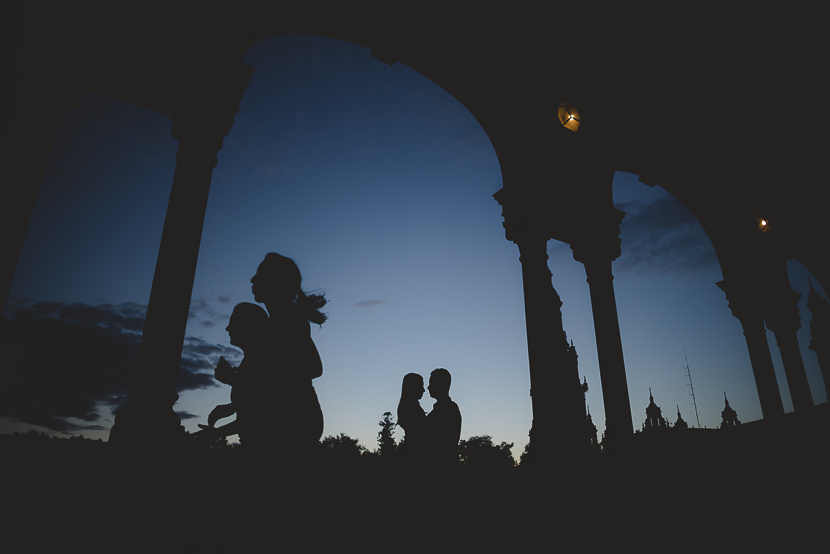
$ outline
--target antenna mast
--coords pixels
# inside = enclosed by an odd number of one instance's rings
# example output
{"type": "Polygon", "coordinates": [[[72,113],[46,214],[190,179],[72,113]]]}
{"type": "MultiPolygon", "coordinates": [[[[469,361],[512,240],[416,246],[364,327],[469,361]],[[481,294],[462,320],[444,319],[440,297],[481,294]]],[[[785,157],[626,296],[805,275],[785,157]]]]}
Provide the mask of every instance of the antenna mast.
{"type": "Polygon", "coordinates": [[[685,363],[684,368],[686,371],[686,375],[688,379],[688,384],[690,388],[690,395],[692,398],[698,428],[700,428],[699,414],[697,408],[695,396],[688,361],[684,347],[684,355],[685,363]]]}

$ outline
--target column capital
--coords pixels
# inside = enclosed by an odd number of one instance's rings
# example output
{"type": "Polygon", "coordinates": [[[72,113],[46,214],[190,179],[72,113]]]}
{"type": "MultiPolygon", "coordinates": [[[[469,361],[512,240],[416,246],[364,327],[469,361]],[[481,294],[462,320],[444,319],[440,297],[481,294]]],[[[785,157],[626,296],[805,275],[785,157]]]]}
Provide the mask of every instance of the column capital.
{"type": "Polygon", "coordinates": [[[188,107],[176,110],[169,116],[173,124],[171,134],[179,143],[179,148],[177,152],[177,159],[192,158],[199,159],[211,169],[216,167],[218,153],[222,147],[224,139],[228,134],[234,122],[234,116],[239,110],[238,106],[231,105],[211,107],[188,107]]]}
{"type": "Polygon", "coordinates": [[[802,294],[790,288],[788,288],[774,295],[770,300],[765,315],[766,326],[777,335],[782,334],[794,334],[801,328],[801,319],[798,304],[802,294]]]}
{"type": "Polygon", "coordinates": [[[503,224],[506,239],[519,245],[531,241],[542,241],[546,242],[551,238],[550,233],[544,226],[539,203],[534,203],[527,193],[518,189],[502,188],[492,196],[502,207],[503,224]]]}
{"type": "Polygon", "coordinates": [[[725,294],[729,308],[734,316],[741,321],[745,329],[759,330],[763,331],[763,324],[764,320],[762,308],[758,301],[757,295],[748,287],[742,286],[731,280],[729,281],[724,280],[715,283],[725,294]]]}
{"type": "Polygon", "coordinates": [[[179,141],[178,160],[184,156],[201,158],[213,169],[217,162],[216,157],[221,149],[224,140],[234,123],[234,115],[239,112],[239,104],[253,73],[253,68],[240,64],[231,64],[189,69],[185,91],[176,97],[167,111],[173,125],[171,131],[172,136],[179,141]]]}
{"type": "Polygon", "coordinates": [[[610,263],[618,258],[621,253],[620,225],[626,214],[621,210],[611,207],[610,208],[593,210],[585,219],[580,221],[577,232],[573,234],[569,242],[575,260],[584,264],[596,261],[606,261],[610,263]]]}

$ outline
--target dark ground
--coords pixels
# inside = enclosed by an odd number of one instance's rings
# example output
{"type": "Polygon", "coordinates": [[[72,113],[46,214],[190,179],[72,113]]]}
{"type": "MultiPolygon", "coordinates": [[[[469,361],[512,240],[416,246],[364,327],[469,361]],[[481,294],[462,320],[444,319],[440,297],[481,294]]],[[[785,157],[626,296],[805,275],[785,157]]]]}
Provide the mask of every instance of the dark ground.
{"type": "Polygon", "coordinates": [[[461,467],[453,476],[417,476],[377,459],[347,462],[324,460],[298,468],[256,470],[247,463],[240,448],[221,450],[190,449],[162,452],[120,452],[99,441],[55,439],[26,440],[22,436],[0,435],[3,476],[0,544],[3,552],[130,552],[177,553],[366,551],[371,552],[506,552],[631,550],[662,551],[815,551],[827,548],[828,505],[828,426],[812,427],[808,435],[787,430],[772,439],[759,427],[718,441],[702,433],[679,440],[636,434],[629,448],[613,455],[534,472],[525,467],[502,471],[461,467]]]}

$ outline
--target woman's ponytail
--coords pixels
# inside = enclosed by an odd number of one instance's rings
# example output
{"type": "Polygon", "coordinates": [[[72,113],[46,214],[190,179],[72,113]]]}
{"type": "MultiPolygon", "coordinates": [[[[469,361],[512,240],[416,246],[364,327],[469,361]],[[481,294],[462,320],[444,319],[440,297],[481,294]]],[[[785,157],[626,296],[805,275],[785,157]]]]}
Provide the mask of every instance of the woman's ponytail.
{"type": "Polygon", "coordinates": [[[302,314],[308,321],[321,325],[326,321],[328,316],[319,310],[328,302],[324,294],[307,294],[301,289],[296,298],[296,303],[302,314]]]}

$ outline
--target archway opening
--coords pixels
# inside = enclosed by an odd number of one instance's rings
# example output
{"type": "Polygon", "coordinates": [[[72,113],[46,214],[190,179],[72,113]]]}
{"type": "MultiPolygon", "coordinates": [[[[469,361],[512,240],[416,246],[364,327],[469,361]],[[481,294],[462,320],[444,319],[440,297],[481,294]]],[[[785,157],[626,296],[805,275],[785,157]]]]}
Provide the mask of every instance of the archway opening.
{"type": "Polygon", "coordinates": [[[614,264],[615,286],[635,430],[642,425],[651,390],[667,421],[675,423],[677,410],[690,426],[713,428],[720,426],[725,392],[741,421],[755,421],[762,417],[746,343],[739,321],[732,316],[723,292],[714,284],[722,279],[721,269],[710,239],[693,214],[664,188],[646,186],[633,174],[616,172],[613,188],[614,204],[627,214],[620,227],[621,255],[614,264]]]}
{"type": "MultiPolygon", "coordinates": [[[[220,321],[237,301],[251,301],[249,279],[265,252],[277,251],[298,261],[307,290],[326,290],[330,320],[312,331],[324,361],[325,373],[315,383],[326,420],[324,436],[345,432],[371,449],[375,446],[378,421],[384,412],[396,410],[403,374],[447,367],[453,375],[452,395],[465,416],[462,437],[485,434],[523,447],[530,424],[520,273],[513,246],[504,239],[499,207],[490,196],[500,185],[500,171],[493,149],[479,124],[461,104],[429,80],[400,63],[390,66],[372,58],[368,49],[333,39],[304,35],[279,35],[263,41],[245,55],[255,72],[225,143],[214,175],[194,288],[194,302],[205,301],[205,318],[193,318],[187,332],[221,344],[227,340],[220,321]]],[[[225,388],[192,392],[179,402],[196,402],[202,415],[228,394],[225,388]]],[[[421,401],[428,412],[432,401],[426,397],[421,401]]]]}

